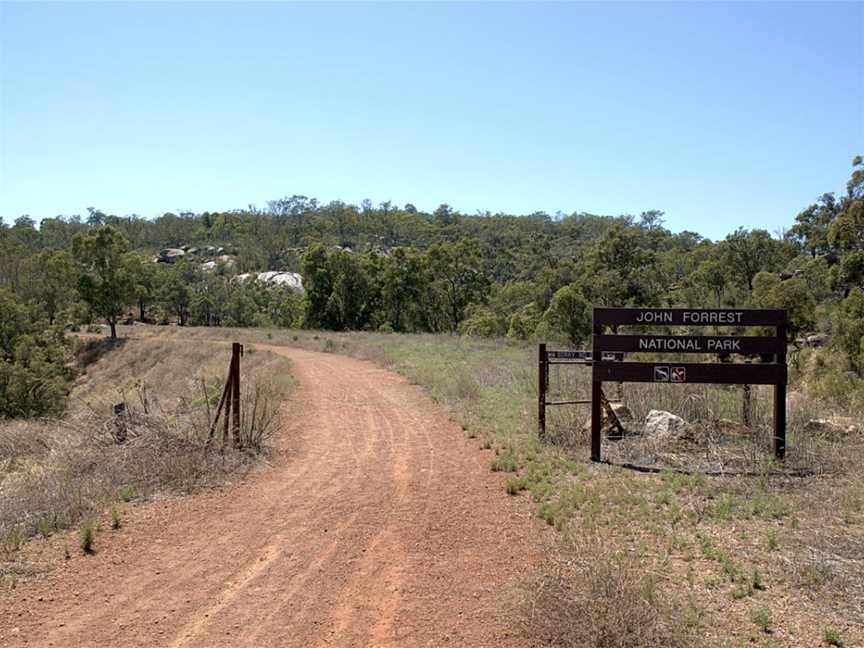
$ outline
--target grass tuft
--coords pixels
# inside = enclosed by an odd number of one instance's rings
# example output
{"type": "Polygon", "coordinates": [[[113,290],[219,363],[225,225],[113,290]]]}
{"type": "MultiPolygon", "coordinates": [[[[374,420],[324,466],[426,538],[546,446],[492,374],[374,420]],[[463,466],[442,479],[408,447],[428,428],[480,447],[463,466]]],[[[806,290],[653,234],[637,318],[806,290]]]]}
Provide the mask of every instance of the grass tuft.
{"type": "Polygon", "coordinates": [[[545,645],[564,646],[588,646],[600,648],[663,646],[670,648],[700,645],[690,630],[699,626],[700,615],[671,603],[671,599],[661,591],[655,578],[648,574],[640,560],[631,554],[615,550],[605,539],[598,537],[582,537],[560,555],[551,559],[522,590],[522,621],[529,635],[545,645]]]}
{"type": "Polygon", "coordinates": [[[824,630],[823,637],[824,642],[828,645],[842,648],[843,644],[840,632],[835,629],[830,627],[824,630]]]}
{"type": "Polygon", "coordinates": [[[118,498],[122,501],[127,503],[131,501],[136,496],[136,492],[134,487],[130,485],[123,485],[118,490],[118,498]]]}
{"type": "Polygon", "coordinates": [[[79,544],[80,548],[84,554],[94,554],[94,546],[97,527],[97,523],[92,520],[85,520],[81,525],[79,529],[79,544]]]}
{"type": "Polygon", "coordinates": [[[758,607],[751,610],[751,621],[764,633],[771,633],[772,618],[771,611],[765,607],[758,607]]]}

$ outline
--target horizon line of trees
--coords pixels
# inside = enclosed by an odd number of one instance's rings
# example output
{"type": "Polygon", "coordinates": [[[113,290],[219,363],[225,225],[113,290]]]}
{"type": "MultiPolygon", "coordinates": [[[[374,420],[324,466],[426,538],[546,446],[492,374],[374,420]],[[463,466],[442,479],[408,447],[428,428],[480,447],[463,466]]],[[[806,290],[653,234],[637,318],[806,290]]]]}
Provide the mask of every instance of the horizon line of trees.
{"type": "MultiPolygon", "coordinates": [[[[32,367],[37,375],[63,355],[56,346],[63,326],[78,326],[103,318],[115,336],[117,322],[130,320],[200,326],[266,326],[409,332],[445,332],[519,339],[557,339],[577,346],[590,339],[590,306],[781,307],[790,311],[790,342],[807,333],[820,332],[848,359],[850,370],[864,374],[864,164],[857,156],[844,195],[825,194],[795,217],[795,224],[779,239],[760,229],[739,229],[715,243],[687,230],[675,234],[663,227],[663,212],[645,212],[638,218],[576,214],[554,220],[547,216],[462,215],[443,205],[428,215],[409,206],[326,204],[299,195],[270,203],[266,211],[166,215],[152,221],[106,215],[92,208],[88,219],[44,219],[38,228],[28,216],[9,226],[0,222],[0,317],[0,394],[11,394],[11,384],[32,367]],[[228,245],[237,252],[232,263],[208,272],[188,258],[173,264],[153,263],[154,250],[183,245],[228,245]],[[232,274],[268,270],[296,271],[302,274],[305,294],[255,281],[237,281],[232,274]]],[[[13,410],[3,406],[0,395],[0,416],[13,410]]]]}

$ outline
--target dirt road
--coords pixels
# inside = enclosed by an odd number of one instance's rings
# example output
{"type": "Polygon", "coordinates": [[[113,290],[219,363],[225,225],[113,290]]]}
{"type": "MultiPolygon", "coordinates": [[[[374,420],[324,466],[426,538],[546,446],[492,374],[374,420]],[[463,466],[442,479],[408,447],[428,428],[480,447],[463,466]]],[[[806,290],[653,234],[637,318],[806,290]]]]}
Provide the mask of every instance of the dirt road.
{"type": "Polygon", "coordinates": [[[273,468],[221,493],[174,499],[134,508],[122,530],[100,532],[95,556],[75,556],[44,579],[0,595],[0,646],[303,646],[525,646],[500,603],[503,593],[536,556],[538,525],[525,498],[508,498],[503,492],[500,475],[489,473],[489,451],[482,451],[414,385],[371,364],[339,356],[277,347],[264,347],[288,357],[299,384],[290,396],[273,468]]]}

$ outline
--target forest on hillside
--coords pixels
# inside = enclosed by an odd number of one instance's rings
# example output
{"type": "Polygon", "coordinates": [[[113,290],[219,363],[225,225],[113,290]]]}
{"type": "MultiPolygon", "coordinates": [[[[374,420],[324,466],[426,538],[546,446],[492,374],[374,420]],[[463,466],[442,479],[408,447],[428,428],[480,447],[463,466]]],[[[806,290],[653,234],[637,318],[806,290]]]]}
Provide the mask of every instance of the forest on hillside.
{"type": "Polygon", "coordinates": [[[582,346],[590,336],[591,306],[780,307],[790,312],[789,342],[797,348],[809,344],[826,348],[822,364],[859,388],[864,369],[864,162],[857,156],[844,193],[826,193],[790,219],[790,229],[775,236],[761,228],[738,229],[716,243],[690,231],[674,233],[664,227],[663,212],[649,210],[637,216],[605,216],[582,213],[550,215],[462,214],[443,204],[430,214],[388,203],[353,205],[295,196],[270,202],[265,210],[252,208],[218,213],[167,213],[155,219],[111,215],[90,207],[88,216],[45,218],[38,224],[26,215],[0,227],[0,416],[15,417],[58,412],[70,379],[64,332],[104,321],[112,328],[121,321],[202,326],[276,327],[403,332],[446,332],[523,340],[550,340],[582,346]],[[256,279],[264,271],[300,273],[302,289],[256,279]]]}

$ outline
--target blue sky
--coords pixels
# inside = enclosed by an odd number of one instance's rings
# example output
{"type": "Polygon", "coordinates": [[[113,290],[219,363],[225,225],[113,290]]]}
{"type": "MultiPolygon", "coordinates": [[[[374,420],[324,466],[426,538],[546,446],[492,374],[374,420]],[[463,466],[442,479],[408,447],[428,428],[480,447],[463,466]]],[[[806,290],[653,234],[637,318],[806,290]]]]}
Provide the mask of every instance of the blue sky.
{"type": "Polygon", "coordinates": [[[31,3],[0,2],[0,215],[8,222],[24,213],[37,218],[85,212],[90,205],[110,213],[155,216],[165,211],[234,209],[297,193],[323,200],[411,202],[428,211],[445,201],[461,211],[634,213],[661,208],[671,230],[692,229],[715,239],[738,227],[788,228],[797,213],[824,191],[841,190],[851,170],[851,158],[864,150],[864,3],[559,4],[31,3]]]}

